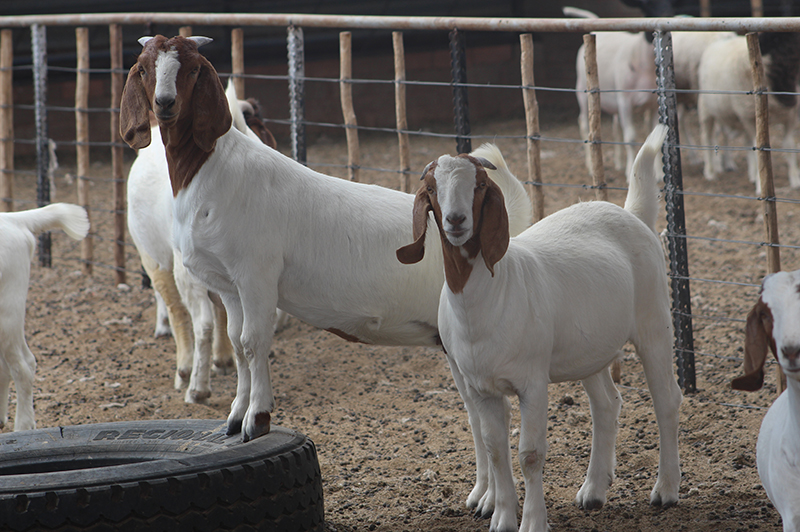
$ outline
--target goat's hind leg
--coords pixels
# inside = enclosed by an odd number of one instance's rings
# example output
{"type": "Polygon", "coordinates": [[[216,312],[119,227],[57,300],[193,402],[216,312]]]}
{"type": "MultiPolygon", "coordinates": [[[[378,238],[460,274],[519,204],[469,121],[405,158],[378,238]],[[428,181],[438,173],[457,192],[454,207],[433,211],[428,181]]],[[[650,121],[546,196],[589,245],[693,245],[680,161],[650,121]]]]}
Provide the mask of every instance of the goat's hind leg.
{"type": "MultiPolygon", "coordinates": [[[[646,335],[647,340],[634,343],[643,367],[649,390],[652,397],[659,433],[659,461],[658,476],[650,498],[651,505],[668,507],[677,504],[679,487],[681,475],[679,458],[678,439],[679,408],[682,401],[682,395],[673,373],[671,327],[653,327],[646,335]]],[[[665,319],[669,320],[667,306],[665,319]]]]}
{"type": "Polygon", "coordinates": [[[589,465],[585,482],[576,495],[576,503],[585,510],[599,509],[605,504],[607,490],[614,478],[615,458],[615,444],[617,433],[618,419],[622,403],[621,398],[608,371],[605,369],[583,380],[582,383],[589,398],[592,421],[592,444],[589,465]]]}

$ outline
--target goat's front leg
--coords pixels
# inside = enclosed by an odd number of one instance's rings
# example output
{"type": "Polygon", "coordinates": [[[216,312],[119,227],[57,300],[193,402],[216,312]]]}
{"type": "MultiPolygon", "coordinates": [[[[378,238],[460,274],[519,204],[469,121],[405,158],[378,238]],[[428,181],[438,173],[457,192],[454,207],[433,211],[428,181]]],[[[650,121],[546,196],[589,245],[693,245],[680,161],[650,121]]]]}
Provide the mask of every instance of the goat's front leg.
{"type": "Polygon", "coordinates": [[[274,409],[274,399],[269,364],[269,358],[274,331],[276,315],[277,294],[273,297],[252,291],[240,291],[243,315],[241,341],[244,357],[250,369],[251,382],[249,406],[245,414],[242,430],[244,443],[270,432],[271,416],[274,409]]]}
{"type": "Polygon", "coordinates": [[[476,405],[481,421],[481,435],[488,451],[489,465],[494,482],[494,508],[491,519],[490,532],[515,532],[517,528],[517,515],[518,503],[511,463],[511,455],[508,428],[508,400],[502,396],[480,396],[473,391],[473,396],[477,398],[476,405]]]}
{"type": "MultiPolygon", "coordinates": [[[[5,344],[1,347],[8,372],[14,381],[17,394],[17,398],[14,431],[35,429],[35,419],[33,403],[33,390],[36,365],[35,358],[25,342],[22,324],[17,332],[11,331],[10,338],[4,338],[0,334],[0,340],[5,344]]],[[[6,402],[8,398],[7,392],[5,398],[6,402]]]]}
{"type": "Polygon", "coordinates": [[[489,518],[494,510],[494,481],[489,466],[488,453],[481,434],[481,423],[478,409],[467,385],[454,361],[447,355],[447,360],[457,388],[464,402],[467,411],[475,448],[476,470],[476,482],[466,501],[466,506],[475,511],[476,517],[489,518]]]}
{"type": "Polygon", "coordinates": [[[250,368],[244,355],[244,351],[241,342],[243,319],[241,304],[238,296],[230,294],[220,294],[227,313],[228,331],[229,338],[232,344],[237,363],[237,386],[236,395],[231,406],[231,411],[227,420],[227,434],[232,435],[241,432],[244,418],[250,402],[251,380],[250,368]]]}
{"type": "MultiPolygon", "coordinates": [[[[521,421],[519,447],[519,460],[525,483],[525,494],[520,532],[544,532],[548,531],[547,516],[543,488],[543,468],[545,461],[547,449],[547,407],[548,403],[547,380],[530,385],[524,395],[520,395],[520,403],[521,421]]],[[[610,378],[610,373],[603,371],[606,375],[610,378]]]]}
{"type": "Polygon", "coordinates": [[[214,314],[213,359],[213,370],[218,375],[227,375],[236,371],[232,344],[227,333],[227,315],[224,306],[220,306],[215,303],[214,314]]]}
{"type": "Polygon", "coordinates": [[[583,380],[582,383],[589,398],[592,421],[592,444],[589,465],[585,482],[577,494],[576,501],[581,508],[589,510],[602,508],[606,501],[606,492],[614,478],[615,458],[615,446],[618,418],[622,403],[621,398],[608,371],[602,370],[596,374],[583,380]]]}

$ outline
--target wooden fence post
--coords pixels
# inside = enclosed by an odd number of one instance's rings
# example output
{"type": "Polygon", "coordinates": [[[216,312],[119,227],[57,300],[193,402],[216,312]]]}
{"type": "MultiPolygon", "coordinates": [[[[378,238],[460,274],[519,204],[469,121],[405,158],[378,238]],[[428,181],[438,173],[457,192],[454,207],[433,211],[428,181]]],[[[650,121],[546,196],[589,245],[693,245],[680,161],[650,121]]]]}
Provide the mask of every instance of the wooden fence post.
{"type": "Polygon", "coordinates": [[[348,176],[351,181],[359,181],[360,155],[356,116],[353,108],[352,89],[352,37],[351,32],[340,32],[340,95],[345,127],[348,150],[348,176]]]}
{"type": "Polygon", "coordinates": [[[112,24],[109,29],[110,43],[111,73],[111,94],[112,110],[110,120],[110,133],[112,148],[112,178],[114,185],[114,191],[115,245],[114,250],[116,278],[117,284],[126,283],[125,258],[126,210],[126,184],[123,172],[123,147],[119,129],[119,111],[124,84],[122,27],[117,24],[112,24]]]}
{"type": "Polygon", "coordinates": [[[232,76],[235,90],[238,99],[244,99],[245,97],[244,65],[243,38],[243,32],[242,28],[236,28],[231,31],[232,76]]]}
{"type": "MultiPolygon", "coordinates": [[[[90,169],[89,122],[88,116],[90,55],[89,42],[89,32],[87,27],[80,27],[75,29],[76,35],[77,67],[75,101],[77,178],[77,188],[78,204],[85,208],[91,219],[90,202],[90,189],[87,177],[90,169]]],[[[83,262],[82,269],[84,274],[91,275],[93,270],[93,239],[90,233],[81,242],[81,258],[83,262]]]]}
{"type": "Polygon", "coordinates": [[[533,62],[534,58],[533,41],[531,34],[524,34],[520,36],[521,52],[521,77],[523,88],[523,98],[526,120],[528,179],[532,184],[526,187],[533,203],[534,223],[544,218],[544,197],[541,182],[541,159],[540,148],[539,109],[535,89],[533,62]]]}
{"type": "Polygon", "coordinates": [[[0,32],[0,211],[10,212],[14,210],[13,193],[14,165],[13,89],[13,35],[11,29],[5,29],[0,32]]]}
{"type": "Polygon", "coordinates": [[[392,32],[394,56],[396,125],[398,130],[400,185],[400,191],[411,192],[410,167],[410,152],[409,137],[407,132],[406,95],[406,88],[405,84],[406,78],[404,49],[403,36],[402,32],[392,32]]]}
{"type": "MultiPolygon", "coordinates": [[[[768,97],[766,93],[769,89],[766,81],[758,37],[758,33],[747,33],[746,38],[751,65],[755,101],[756,121],[756,145],[761,194],[763,202],[766,241],[768,242],[767,253],[768,273],[774,273],[781,270],[780,259],[779,236],[770,146],[768,97]]],[[[777,383],[778,395],[786,389],[786,378],[778,364],[777,369],[777,383]]]]}
{"type": "Polygon", "coordinates": [[[596,198],[602,201],[608,201],[608,196],[604,173],[603,157],[601,139],[601,112],[598,73],[596,58],[596,40],[594,34],[587,34],[583,36],[584,46],[584,59],[587,77],[586,88],[588,95],[588,106],[589,136],[587,140],[590,145],[590,156],[592,167],[592,175],[596,198]]]}

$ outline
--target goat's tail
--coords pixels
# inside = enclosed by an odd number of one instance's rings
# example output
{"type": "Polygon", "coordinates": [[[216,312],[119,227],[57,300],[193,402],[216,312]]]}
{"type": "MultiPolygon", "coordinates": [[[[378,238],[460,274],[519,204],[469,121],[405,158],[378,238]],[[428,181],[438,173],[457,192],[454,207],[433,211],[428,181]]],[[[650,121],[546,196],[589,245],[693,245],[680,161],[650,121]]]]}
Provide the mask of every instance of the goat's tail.
{"type": "Polygon", "coordinates": [[[533,215],[533,207],[527,192],[521,182],[509,169],[499,148],[495,144],[485,143],[471,153],[472,156],[486,159],[495,166],[495,170],[487,169],[487,174],[500,188],[503,194],[509,221],[509,231],[511,236],[515,236],[531,226],[533,215]]]}
{"type": "Polygon", "coordinates": [[[590,11],[584,9],[566,6],[561,9],[563,13],[566,17],[581,18],[588,18],[593,19],[600,18],[596,14],[590,11]]]}
{"type": "Polygon", "coordinates": [[[1,214],[5,219],[35,234],[55,229],[60,229],[73,239],[80,240],[86,236],[90,227],[88,216],[84,208],[77,205],[66,203],[55,203],[40,208],[24,211],[5,213],[1,214]]]}
{"type": "Polygon", "coordinates": [[[663,124],[658,124],[650,134],[636,156],[629,178],[629,188],[624,208],[639,218],[652,230],[656,232],[656,223],[658,215],[658,189],[655,165],[656,158],[661,155],[661,148],[669,128],[663,124]]]}

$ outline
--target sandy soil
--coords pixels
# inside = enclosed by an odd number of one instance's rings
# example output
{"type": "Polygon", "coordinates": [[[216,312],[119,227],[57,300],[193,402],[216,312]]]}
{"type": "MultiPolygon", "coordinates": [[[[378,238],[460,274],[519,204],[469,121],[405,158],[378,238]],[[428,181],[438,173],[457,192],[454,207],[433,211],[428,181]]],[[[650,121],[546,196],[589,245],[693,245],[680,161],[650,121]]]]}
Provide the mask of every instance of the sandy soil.
{"type": "MultiPolygon", "coordinates": [[[[625,357],[620,388],[624,400],[617,444],[617,476],[604,509],[589,512],[576,508],[573,499],[585,476],[591,441],[590,406],[579,383],[550,386],[548,433],[549,448],[544,478],[549,519],[553,530],[678,530],[705,531],[780,530],[780,519],[765,495],[755,467],[755,445],[760,421],[776,393],[772,372],[763,391],[749,395],[730,390],[729,381],[739,373],[744,315],[757,297],[754,286],[767,271],[763,247],[741,243],[763,241],[761,202],[733,197],[754,195],[743,170],[713,184],[702,179],[701,166],[689,164],[685,155],[685,189],[700,194],[686,196],[688,233],[706,238],[689,240],[692,277],[744,284],[692,283],[697,374],[697,393],[685,397],[681,408],[680,445],[683,476],[678,506],[665,510],[650,508],[648,501],[656,473],[658,451],[655,418],[640,366],[632,351],[625,357]]],[[[487,531],[488,521],[475,519],[463,504],[474,482],[474,452],[466,414],[441,351],[423,348],[394,348],[351,344],[293,319],[275,338],[272,367],[277,406],[273,422],[304,432],[317,444],[323,476],[328,531],[487,531]]],[[[38,360],[36,406],[38,427],[136,419],[226,418],[235,390],[234,376],[215,376],[212,396],[207,405],[184,404],[183,393],[173,388],[174,344],[171,338],[153,338],[155,307],[152,290],[142,288],[135,248],[128,248],[128,285],[116,286],[110,269],[97,266],[92,277],[79,273],[78,245],[56,232],[53,268],[34,267],[27,310],[27,338],[38,360]]],[[[543,142],[544,182],[587,184],[580,144],[543,142]]],[[[101,180],[93,184],[92,195],[98,202],[93,215],[97,261],[111,265],[110,184],[101,180]]],[[[501,137],[524,133],[523,121],[472,126],[476,134],[495,135],[513,171],[526,176],[525,142],[501,137]]],[[[364,168],[396,168],[395,137],[361,137],[364,168]]],[[[442,153],[455,151],[451,140],[412,138],[412,167],[417,170],[442,153]]],[[[309,148],[309,160],[344,164],[347,151],[339,140],[321,138],[309,148]]],[[[581,188],[546,187],[547,213],[594,194],[581,188]]],[[[780,204],[781,241],[791,245],[800,242],[792,204],[780,204]]],[[[542,122],[543,135],[552,138],[578,138],[572,116],[565,120],[542,122]]],[[[798,200],[799,192],[786,190],[785,164],[774,161],[780,195],[798,200]]],[[[397,175],[364,170],[360,179],[395,186],[397,175]]],[[[29,179],[19,178],[15,191],[19,199],[35,198],[29,179]]],[[[74,192],[59,177],[57,200],[75,201],[74,192]]],[[[799,268],[794,250],[784,252],[784,269],[799,268]]],[[[607,164],[610,186],[624,186],[624,178],[607,164]]],[[[93,176],[107,179],[108,166],[97,164],[93,176]]],[[[518,411],[515,403],[513,444],[517,443],[518,411]]],[[[622,204],[624,193],[611,190],[611,200],[622,204]]],[[[342,167],[318,168],[342,176],[342,167]]],[[[524,487],[518,470],[518,493],[523,496],[524,487]]]]}

